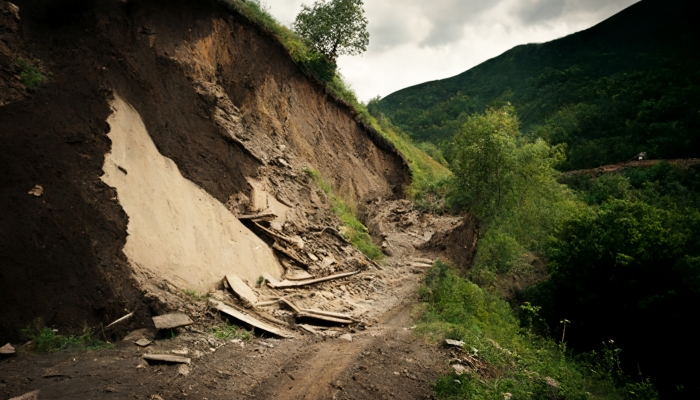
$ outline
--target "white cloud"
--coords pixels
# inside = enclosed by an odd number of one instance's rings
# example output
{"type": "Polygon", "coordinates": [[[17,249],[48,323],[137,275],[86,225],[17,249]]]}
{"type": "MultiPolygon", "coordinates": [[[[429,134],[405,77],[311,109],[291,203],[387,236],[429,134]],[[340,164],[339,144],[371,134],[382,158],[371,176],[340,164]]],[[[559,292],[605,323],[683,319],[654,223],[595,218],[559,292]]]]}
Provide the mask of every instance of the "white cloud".
{"type": "MultiPolygon", "coordinates": [[[[378,95],[385,96],[397,90],[427,81],[453,76],[496,56],[519,44],[549,41],[590,27],[629,6],[638,0],[427,0],[365,0],[365,11],[369,21],[370,43],[368,51],[360,56],[341,56],[338,61],[342,73],[363,101],[378,95]]],[[[311,4],[313,0],[263,0],[272,15],[287,26],[291,25],[302,4],[311,4]]]]}

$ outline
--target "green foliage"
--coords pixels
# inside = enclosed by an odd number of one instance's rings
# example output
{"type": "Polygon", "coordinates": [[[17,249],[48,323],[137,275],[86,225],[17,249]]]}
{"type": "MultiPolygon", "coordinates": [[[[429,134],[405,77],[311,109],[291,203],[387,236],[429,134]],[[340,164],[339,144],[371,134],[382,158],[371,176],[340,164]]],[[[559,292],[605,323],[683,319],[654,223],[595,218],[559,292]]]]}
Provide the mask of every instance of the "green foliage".
{"type": "Polygon", "coordinates": [[[299,64],[305,72],[325,82],[332,80],[336,73],[336,64],[324,55],[308,47],[305,41],[301,38],[292,30],[282,25],[261,5],[259,0],[218,0],[230,9],[244,16],[254,24],[265,31],[283,44],[295,62],[299,64]]]}
{"type": "Polygon", "coordinates": [[[356,107],[364,111],[360,114],[365,122],[376,130],[397,148],[400,153],[405,157],[408,162],[412,177],[412,182],[406,194],[421,208],[435,212],[442,212],[446,208],[445,199],[449,191],[449,186],[451,182],[451,172],[441,163],[437,161],[413,142],[409,136],[391,123],[375,106],[379,98],[371,99],[367,107],[360,105],[356,107]]]}
{"type": "Polygon", "coordinates": [[[668,7],[658,0],[638,3],[593,28],[547,43],[518,46],[455,77],[426,83],[398,91],[381,100],[376,107],[417,141],[429,141],[438,144],[458,134],[469,115],[500,107],[508,102],[514,106],[521,118],[523,133],[544,138],[552,145],[567,143],[567,161],[560,165],[561,169],[582,169],[626,160],[644,150],[653,158],[699,157],[700,150],[700,115],[696,106],[700,101],[700,31],[696,22],[690,16],[694,3],[681,0],[668,7]]]}
{"type": "Polygon", "coordinates": [[[21,330],[22,334],[29,338],[33,343],[32,348],[34,352],[41,354],[50,353],[61,350],[71,350],[75,349],[86,350],[94,350],[104,348],[114,348],[114,345],[94,338],[92,329],[88,327],[84,327],[82,335],[78,336],[71,335],[69,336],[59,335],[56,330],[45,326],[42,318],[37,318],[31,325],[21,330]]]}
{"type": "MultiPolygon", "coordinates": [[[[606,374],[607,365],[602,365],[599,356],[593,354],[583,358],[575,358],[568,353],[565,347],[520,327],[516,318],[507,303],[476,285],[458,276],[454,269],[437,260],[420,291],[421,304],[417,309],[419,321],[417,332],[433,341],[440,341],[446,337],[465,341],[465,350],[476,357],[484,366],[479,372],[472,372],[462,375],[452,374],[439,378],[434,387],[438,398],[453,399],[503,399],[505,393],[510,393],[513,399],[588,399],[593,398],[610,399],[655,398],[651,397],[633,397],[626,386],[627,380],[616,381],[606,374]],[[553,379],[559,387],[547,384],[547,378],[553,379]]],[[[611,373],[624,377],[619,371],[619,365],[615,365],[611,373]]]]}
{"type": "Polygon", "coordinates": [[[294,23],[294,28],[297,34],[315,51],[324,55],[334,62],[339,55],[357,55],[365,51],[369,43],[369,33],[367,29],[368,22],[364,15],[363,4],[362,0],[317,0],[312,7],[302,4],[302,11],[298,14],[294,23]]]}
{"type": "Polygon", "coordinates": [[[556,181],[558,174],[553,168],[564,159],[562,147],[551,147],[541,140],[530,141],[519,136],[517,119],[511,106],[498,109],[489,109],[483,114],[476,114],[468,117],[452,145],[451,153],[454,189],[450,194],[451,203],[469,210],[480,220],[482,226],[475,263],[471,271],[472,278],[481,285],[489,287],[496,285],[500,274],[527,274],[532,261],[540,255],[551,231],[562,221],[582,208],[567,188],[556,181]]]}
{"type": "Polygon", "coordinates": [[[201,301],[209,297],[209,294],[200,295],[196,290],[193,290],[183,289],[183,293],[188,297],[194,301],[201,301]]]}
{"type": "MultiPolygon", "coordinates": [[[[292,57],[306,73],[323,81],[328,91],[349,104],[358,114],[358,119],[373,128],[396,147],[407,160],[412,173],[412,182],[407,194],[425,208],[440,211],[444,208],[444,198],[447,191],[447,178],[450,174],[449,170],[443,165],[436,161],[412,143],[411,139],[380,113],[372,113],[367,109],[372,107],[372,100],[368,106],[359,102],[354,92],[343,80],[341,75],[337,72],[335,63],[321,53],[310,48],[296,33],[280,24],[256,1],[228,0],[219,0],[226,6],[249,19],[253,23],[270,34],[286,47],[292,57]]],[[[373,99],[375,104],[379,99],[373,99]]]]}
{"type": "Polygon", "coordinates": [[[693,314],[700,298],[700,168],[694,167],[686,170],[666,164],[659,164],[651,168],[630,170],[621,175],[604,175],[596,179],[587,178],[574,181],[580,197],[591,205],[590,212],[580,214],[572,218],[555,231],[547,250],[551,278],[532,290],[531,298],[543,306],[543,314],[552,327],[557,326],[553,322],[561,318],[568,318],[574,323],[567,331],[567,339],[576,349],[587,350],[596,348],[600,342],[613,338],[626,352],[627,367],[636,372],[636,363],[667,395],[680,395],[675,388],[684,387],[684,396],[700,393],[700,387],[690,372],[682,366],[685,359],[700,356],[695,348],[680,349],[695,338],[692,333],[683,328],[687,323],[687,316],[693,314]],[[661,352],[648,352],[648,344],[653,343],[669,343],[670,348],[661,352]]]}
{"type": "Polygon", "coordinates": [[[344,237],[360,251],[371,259],[378,260],[382,258],[383,254],[380,248],[373,243],[366,227],[357,219],[355,211],[341,198],[332,192],[332,188],[328,182],[324,179],[318,171],[307,168],[303,171],[315,181],[328,197],[331,203],[333,211],[341,220],[343,224],[342,232],[344,237]]]}
{"type": "Polygon", "coordinates": [[[224,325],[216,326],[211,329],[211,333],[218,339],[223,340],[230,340],[237,339],[245,341],[249,341],[253,338],[251,332],[243,328],[230,324],[227,321],[224,325]]]}
{"type": "Polygon", "coordinates": [[[16,62],[17,66],[20,70],[20,78],[21,82],[25,85],[27,89],[33,90],[38,88],[46,82],[47,78],[42,71],[40,67],[31,62],[20,57],[16,62]]]}

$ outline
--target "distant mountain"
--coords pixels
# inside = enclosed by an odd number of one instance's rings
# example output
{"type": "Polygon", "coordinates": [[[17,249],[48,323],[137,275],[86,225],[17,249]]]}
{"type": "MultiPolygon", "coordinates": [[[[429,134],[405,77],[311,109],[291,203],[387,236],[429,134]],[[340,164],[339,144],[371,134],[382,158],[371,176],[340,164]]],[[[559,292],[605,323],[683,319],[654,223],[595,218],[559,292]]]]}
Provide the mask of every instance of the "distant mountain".
{"type": "Polygon", "coordinates": [[[382,112],[416,140],[438,143],[451,138],[468,115],[509,102],[514,105],[522,123],[522,132],[543,137],[554,143],[568,143],[568,159],[565,169],[586,168],[625,160],[645,150],[651,158],[680,158],[700,155],[700,26],[693,2],[686,0],[669,1],[643,0],[589,29],[547,43],[520,45],[453,78],[424,83],[398,91],[370,105],[373,112],[382,112]]]}

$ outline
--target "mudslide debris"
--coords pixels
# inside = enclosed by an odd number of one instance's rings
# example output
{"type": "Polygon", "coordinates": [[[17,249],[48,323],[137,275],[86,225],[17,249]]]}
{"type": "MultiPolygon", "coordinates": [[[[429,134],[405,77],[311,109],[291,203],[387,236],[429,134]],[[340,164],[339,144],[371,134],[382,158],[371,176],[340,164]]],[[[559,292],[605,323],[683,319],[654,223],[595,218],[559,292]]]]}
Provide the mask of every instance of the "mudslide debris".
{"type": "Polygon", "coordinates": [[[107,329],[114,325],[118,323],[126,320],[132,317],[134,313],[132,312],[114,321],[105,327],[105,329],[107,329]]]}
{"type": "Polygon", "coordinates": [[[36,391],[29,392],[20,396],[9,399],[10,400],[38,400],[40,391],[38,390],[34,390],[36,391]]]}
{"type": "Polygon", "coordinates": [[[191,359],[184,357],[165,354],[145,354],[141,357],[148,361],[152,361],[172,363],[187,364],[191,364],[191,359]]]}
{"type": "Polygon", "coordinates": [[[273,288],[291,288],[303,286],[311,284],[323,282],[331,280],[338,279],[354,275],[361,271],[354,271],[352,272],[342,273],[319,278],[301,281],[296,281],[294,282],[286,280],[280,282],[275,279],[268,276],[262,275],[266,279],[268,285],[273,288]]]}
{"type": "Polygon", "coordinates": [[[210,300],[210,305],[214,308],[248,325],[284,338],[289,338],[291,335],[278,328],[258,320],[255,318],[245,313],[225,304],[222,302],[214,300],[210,300]]]}
{"type": "Polygon", "coordinates": [[[156,329],[171,329],[191,325],[195,323],[188,315],[181,313],[173,313],[169,314],[158,316],[152,318],[155,325],[156,329]]]}
{"type": "Polygon", "coordinates": [[[237,276],[232,274],[226,275],[226,279],[231,289],[242,301],[246,307],[253,307],[258,301],[257,295],[253,291],[241,278],[237,276]]]}
{"type": "Polygon", "coordinates": [[[0,355],[11,355],[16,353],[15,348],[9,343],[7,343],[7,344],[1,347],[0,348],[0,355]]]}

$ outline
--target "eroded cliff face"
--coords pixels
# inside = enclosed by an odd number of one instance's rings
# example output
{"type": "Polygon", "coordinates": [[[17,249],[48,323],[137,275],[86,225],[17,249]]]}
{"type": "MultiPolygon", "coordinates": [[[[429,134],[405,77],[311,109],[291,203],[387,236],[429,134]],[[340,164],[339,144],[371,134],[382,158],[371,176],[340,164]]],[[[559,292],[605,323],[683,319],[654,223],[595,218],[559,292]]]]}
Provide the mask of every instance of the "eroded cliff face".
{"type": "Polygon", "coordinates": [[[19,329],[40,316],[50,325],[71,326],[111,321],[129,310],[136,310],[135,323],[146,324],[151,313],[168,306],[157,288],[207,289],[226,268],[251,277],[261,272],[282,271],[266,241],[235,219],[234,214],[264,205],[283,215],[274,227],[293,238],[309,226],[337,223],[302,171],[306,167],[320,171],[342,196],[354,203],[399,196],[410,178],[404,161],[384,143],[370,137],[343,105],[330,100],[320,86],[305,77],[277,42],[212,1],[16,1],[16,8],[1,0],[2,28],[0,35],[0,88],[14,88],[12,93],[4,92],[0,109],[0,300],[4,304],[0,326],[0,339],[16,338],[19,329]],[[20,55],[37,61],[51,75],[48,83],[34,92],[26,92],[18,82],[15,60],[20,55]],[[118,120],[128,110],[126,119],[139,122],[139,131],[114,132],[118,120]],[[134,147],[149,142],[153,146],[134,156],[134,147]],[[36,185],[43,186],[41,197],[27,193],[36,185]],[[231,241],[244,243],[240,255],[231,241]]]}

